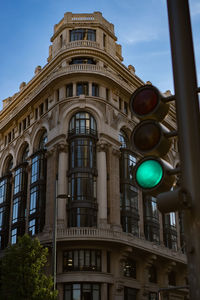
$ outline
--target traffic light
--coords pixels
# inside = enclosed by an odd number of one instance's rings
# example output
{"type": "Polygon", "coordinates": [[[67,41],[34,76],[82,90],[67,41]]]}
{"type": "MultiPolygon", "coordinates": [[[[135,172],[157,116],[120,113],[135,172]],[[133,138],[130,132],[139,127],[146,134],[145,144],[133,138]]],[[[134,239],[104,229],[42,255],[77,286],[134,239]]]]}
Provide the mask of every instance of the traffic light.
{"type": "Polygon", "coordinates": [[[138,187],[152,195],[155,196],[160,193],[169,190],[172,186],[175,179],[172,167],[167,162],[162,159],[168,152],[171,146],[171,138],[170,140],[171,133],[160,123],[166,116],[169,110],[169,104],[166,102],[171,100],[171,97],[163,97],[157,88],[151,85],[144,85],[136,90],[132,95],[130,101],[130,108],[132,113],[141,120],[135,127],[132,133],[131,140],[134,149],[144,157],[136,164],[134,171],[134,180],[138,187]]]}

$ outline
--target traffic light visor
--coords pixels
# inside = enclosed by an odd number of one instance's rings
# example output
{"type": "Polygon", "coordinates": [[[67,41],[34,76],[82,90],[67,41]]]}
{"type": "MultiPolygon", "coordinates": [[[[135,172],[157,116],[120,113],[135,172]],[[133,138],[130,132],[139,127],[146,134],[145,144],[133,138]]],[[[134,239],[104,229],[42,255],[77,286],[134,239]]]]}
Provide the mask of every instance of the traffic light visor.
{"type": "Polygon", "coordinates": [[[156,187],[161,181],[163,177],[164,173],[163,168],[160,162],[156,160],[152,159],[148,159],[143,161],[139,164],[136,170],[136,181],[139,186],[144,189],[151,189],[156,187]]]}

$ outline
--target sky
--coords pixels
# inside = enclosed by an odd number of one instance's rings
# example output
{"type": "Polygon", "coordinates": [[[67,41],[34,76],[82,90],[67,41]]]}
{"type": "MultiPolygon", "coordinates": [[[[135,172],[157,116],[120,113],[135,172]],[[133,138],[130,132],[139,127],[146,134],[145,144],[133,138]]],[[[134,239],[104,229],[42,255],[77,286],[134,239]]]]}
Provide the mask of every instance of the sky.
{"type": "MultiPolygon", "coordinates": [[[[144,82],[151,81],[162,93],[169,89],[173,94],[174,90],[170,48],[168,22],[166,0],[78,0],[74,1],[64,0],[0,0],[0,33],[1,37],[0,48],[0,110],[2,107],[2,100],[18,92],[20,83],[24,81],[29,82],[34,75],[35,67],[39,65],[43,67],[47,64],[48,51],[50,43],[50,39],[53,34],[53,26],[63,18],[65,12],[80,13],[91,13],[95,11],[100,11],[107,20],[115,25],[115,34],[118,39],[118,43],[122,45],[122,55],[124,59],[123,63],[127,66],[130,64],[134,66],[136,70],[136,75],[140,77],[144,82]]],[[[200,0],[189,0],[193,35],[198,83],[200,87],[200,0]]]]}

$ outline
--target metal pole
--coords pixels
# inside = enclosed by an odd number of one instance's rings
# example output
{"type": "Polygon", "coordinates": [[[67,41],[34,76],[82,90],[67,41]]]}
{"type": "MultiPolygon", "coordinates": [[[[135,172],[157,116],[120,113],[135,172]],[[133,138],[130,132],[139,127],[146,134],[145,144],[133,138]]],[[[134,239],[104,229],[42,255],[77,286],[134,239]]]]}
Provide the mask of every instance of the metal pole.
{"type": "Polygon", "coordinates": [[[57,206],[58,182],[58,176],[56,175],[55,189],[54,206],[54,216],[53,233],[53,249],[52,258],[53,271],[52,269],[53,277],[53,287],[55,291],[56,289],[56,275],[57,253],[57,243],[56,245],[57,239],[57,206]]]}
{"type": "Polygon", "coordinates": [[[192,300],[200,300],[200,126],[199,107],[197,91],[197,84],[192,37],[188,0],[167,0],[171,47],[174,81],[176,103],[179,147],[181,170],[181,186],[185,192],[189,201],[191,202],[191,208],[184,211],[184,227],[186,243],[186,249],[188,261],[189,282],[190,296],[192,300]]]}

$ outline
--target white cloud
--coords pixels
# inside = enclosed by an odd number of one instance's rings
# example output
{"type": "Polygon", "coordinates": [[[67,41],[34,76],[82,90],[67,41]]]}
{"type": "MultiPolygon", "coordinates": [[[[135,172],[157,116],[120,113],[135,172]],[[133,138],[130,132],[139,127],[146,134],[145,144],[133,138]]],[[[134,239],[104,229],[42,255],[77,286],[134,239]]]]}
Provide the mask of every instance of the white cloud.
{"type": "Polygon", "coordinates": [[[145,28],[141,28],[137,29],[135,28],[130,32],[125,31],[127,32],[124,34],[123,35],[123,39],[125,43],[130,44],[134,44],[142,42],[148,42],[153,40],[157,40],[159,36],[158,31],[157,33],[155,29],[145,28]],[[126,34],[128,33],[128,35],[126,34]]]}

